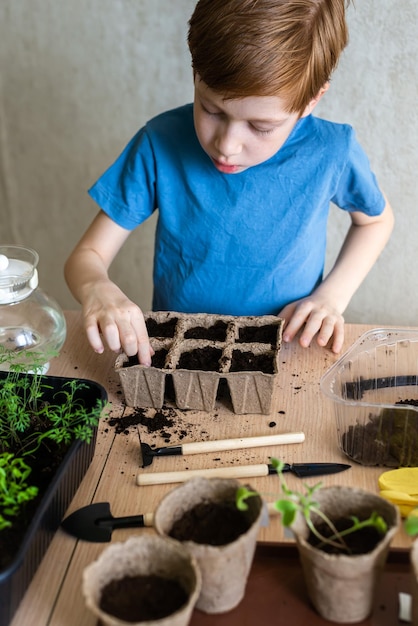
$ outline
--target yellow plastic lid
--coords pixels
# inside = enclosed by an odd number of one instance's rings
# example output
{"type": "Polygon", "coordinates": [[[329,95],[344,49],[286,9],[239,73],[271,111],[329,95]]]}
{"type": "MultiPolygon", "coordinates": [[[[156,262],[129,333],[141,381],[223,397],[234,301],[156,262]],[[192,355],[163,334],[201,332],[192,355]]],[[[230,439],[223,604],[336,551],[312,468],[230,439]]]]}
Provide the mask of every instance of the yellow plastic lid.
{"type": "Polygon", "coordinates": [[[378,482],[380,493],[382,497],[395,504],[399,507],[401,515],[405,518],[414,508],[418,507],[418,467],[412,468],[401,468],[385,472],[380,475],[378,482]]]}

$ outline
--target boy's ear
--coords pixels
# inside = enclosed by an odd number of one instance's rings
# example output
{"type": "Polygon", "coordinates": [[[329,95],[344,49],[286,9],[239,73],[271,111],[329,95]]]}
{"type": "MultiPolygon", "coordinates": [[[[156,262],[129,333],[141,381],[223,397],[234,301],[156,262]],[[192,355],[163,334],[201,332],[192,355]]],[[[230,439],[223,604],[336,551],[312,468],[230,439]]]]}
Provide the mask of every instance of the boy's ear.
{"type": "Polygon", "coordinates": [[[328,91],[330,84],[328,80],[323,86],[318,93],[309,103],[306,107],[301,116],[302,118],[305,117],[310,114],[321,99],[324,94],[328,91]]]}

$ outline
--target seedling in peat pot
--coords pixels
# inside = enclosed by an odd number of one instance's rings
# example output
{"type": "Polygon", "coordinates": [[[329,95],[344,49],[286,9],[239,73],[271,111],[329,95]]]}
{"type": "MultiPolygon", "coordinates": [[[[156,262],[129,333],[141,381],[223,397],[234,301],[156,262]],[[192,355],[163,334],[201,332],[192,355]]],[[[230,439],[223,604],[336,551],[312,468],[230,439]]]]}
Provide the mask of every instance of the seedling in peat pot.
{"type": "MultiPolygon", "coordinates": [[[[317,548],[323,550],[325,546],[329,546],[340,551],[350,553],[350,548],[345,540],[347,536],[367,528],[374,528],[381,536],[387,532],[387,524],[381,515],[374,512],[366,519],[362,520],[353,515],[348,518],[352,524],[342,530],[338,530],[335,525],[320,508],[319,504],[315,499],[315,492],[323,485],[319,483],[312,487],[305,485],[305,493],[291,490],[287,484],[282,471],[285,465],[282,461],[272,458],[271,463],[277,472],[284,497],[276,500],[273,504],[274,508],[281,514],[281,521],[285,527],[291,527],[298,513],[303,516],[311,533],[318,541],[317,548]],[[318,530],[318,522],[314,523],[312,519],[314,513],[330,532],[325,535],[318,530]]],[[[237,489],[236,500],[237,509],[246,510],[248,498],[259,494],[255,491],[251,491],[246,486],[242,486],[237,489]]]]}

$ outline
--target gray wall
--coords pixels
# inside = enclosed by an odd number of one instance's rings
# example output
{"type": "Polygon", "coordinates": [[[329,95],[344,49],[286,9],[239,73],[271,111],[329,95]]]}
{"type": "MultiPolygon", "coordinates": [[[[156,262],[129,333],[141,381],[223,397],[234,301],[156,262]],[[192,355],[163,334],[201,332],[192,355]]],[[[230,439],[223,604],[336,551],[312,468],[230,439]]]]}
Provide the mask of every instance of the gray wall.
{"type": "MultiPolygon", "coordinates": [[[[160,111],[192,100],[192,78],[186,40],[187,22],[196,0],[1,0],[0,9],[0,243],[18,243],[35,248],[40,254],[40,285],[68,309],[76,306],[64,283],[62,272],[64,260],[98,209],[85,191],[114,159],[141,124],[160,111]]],[[[317,110],[322,116],[352,124],[369,155],[373,167],[396,212],[397,224],[391,242],[346,311],[346,320],[379,324],[417,324],[418,300],[415,263],[417,249],[416,220],[418,189],[415,181],[418,152],[418,91],[417,46],[418,4],[416,0],[359,0],[349,10],[350,40],[328,92],[317,110]]],[[[150,308],[153,220],[133,233],[112,267],[112,277],[145,309],[150,308]]],[[[334,210],[330,219],[328,266],[335,258],[348,222],[334,210]]]]}

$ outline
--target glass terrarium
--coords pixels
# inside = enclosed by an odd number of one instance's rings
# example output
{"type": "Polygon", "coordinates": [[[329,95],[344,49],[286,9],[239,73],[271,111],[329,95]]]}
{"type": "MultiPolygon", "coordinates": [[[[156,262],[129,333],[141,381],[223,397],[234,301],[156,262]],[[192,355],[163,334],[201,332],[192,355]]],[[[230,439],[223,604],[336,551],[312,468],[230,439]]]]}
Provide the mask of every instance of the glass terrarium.
{"type": "Polygon", "coordinates": [[[37,267],[39,259],[37,252],[29,248],[13,245],[0,245],[0,349],[2,353],[7,353],[7,361],[0,363],[0,369],[8,369],[10,362],[21,365],[23,370],[27,364],[29,369],[35,363],[42,366],[41,370],[44,374],[48,369],[50,358],[57,355],[65,340],[66,334],[66,327],[65,318],[62,310],[56,301],[39,288],[37,267]]]}

